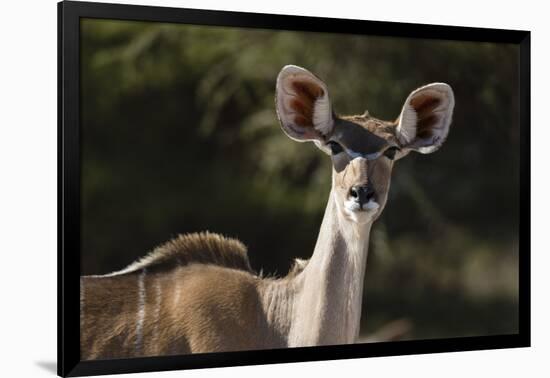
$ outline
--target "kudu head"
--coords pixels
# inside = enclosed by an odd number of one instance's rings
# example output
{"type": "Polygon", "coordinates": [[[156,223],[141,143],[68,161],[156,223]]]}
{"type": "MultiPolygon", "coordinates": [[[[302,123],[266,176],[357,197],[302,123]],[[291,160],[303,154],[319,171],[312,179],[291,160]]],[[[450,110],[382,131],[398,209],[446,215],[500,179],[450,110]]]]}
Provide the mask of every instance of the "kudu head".
{"type": "Polygon", "coordinates": [[[446,139],[451,121],[454,105],[454,95],[450,86],[443,83],[433,83],[414,90],[406,99],[399,116],[395,122],[382,121],[372,117],[366,111],[364,115],[350,116],[339,116],[334,113],[326,84],[310,72],[300,67],[289,65],[283,68],[277,77],[276,98],[277,113],[283,130],[292,139],[300,142],[311,141],[320,149],[331,156],[333,168],[332,191],[338,211],[342,217],[352,222],[361,224],[373,222],[381,213],[386,203],[394,161],[406,156],[411,150],[426,154],[436,151],[446,139]]]}

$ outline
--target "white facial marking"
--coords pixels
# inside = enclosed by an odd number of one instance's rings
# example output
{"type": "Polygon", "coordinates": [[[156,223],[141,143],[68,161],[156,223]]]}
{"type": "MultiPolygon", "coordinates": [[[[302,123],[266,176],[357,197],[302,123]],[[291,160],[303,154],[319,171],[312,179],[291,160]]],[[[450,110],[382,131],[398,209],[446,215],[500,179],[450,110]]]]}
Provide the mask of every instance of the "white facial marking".
{"type": "Polygon", "coordinates": [[[358,158],[363,158],[367,160],[374,160],[381,156],[383,153],[383,151],[380,151],[368,154],[359,153],[352,150],[344,147],[345,149],[346,154],[351,158],[351,160],[358,158]]]}
{"type": "Polygon", "coordinates": [[[351,220],[357,223],[365,223],[373,218],[376,211],[380,206],[377,202],[371,199],[365,204],[361,205],[353,199],[349,199],[344,201],[344,210],[345,212],[351,220]]]}
{"type": "Polygon", "coordinates": [[[374,160],[382,156],[383,152],[382,151],[378,151],[370,154],[365,154],[363,157],[368,160],[374,160]]]}
{"type": "Polygon", "coordinates": [[[350,157],[352,161],[353,159],[363,157],[363,155],[362,154],[349,149],[346,149],[346,152],[349,157],[350,157]]]}
{"type": "Polygon", "coordinates": [[[364,208],[368,210],[377,210],[380,206],[377,202],[371,199],[371,200],[368,201],[366,205],[363,205],[363,209],[364,208]]]}

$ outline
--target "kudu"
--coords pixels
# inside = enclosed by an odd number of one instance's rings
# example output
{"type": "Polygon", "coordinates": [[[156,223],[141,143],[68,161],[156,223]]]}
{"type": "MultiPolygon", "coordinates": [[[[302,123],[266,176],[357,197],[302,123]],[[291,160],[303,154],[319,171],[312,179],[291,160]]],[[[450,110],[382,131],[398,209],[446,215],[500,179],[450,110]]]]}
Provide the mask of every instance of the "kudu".
{"type": "Polygon", "coordinates": [[[290,138],[300,142],[311,141],[331,158],[333,169],[331,190],[315,248],[309,261],[297,260],[288,275],[282,278],[263,277],[253,273],[248,261],[246,249],[239,241],[208,233],[182,235],[157,248],[147,256],[121,271],[101,276],[85,276],[81,278],[81,355],[83,359],[111,358],[277,348],[352,343],[356,341],[359,331],[363,285],[371,226],[385,206],[394,162],[411,152],[430,153],[439,148],[447,136],[454,106],[454,96],[449,84],[433,83],[414,90],[406,99],[400,115],[395,122],[385,122],[372,117],[367,113],[356,116],[337,116],[333,111],[326,84],[305,69],[295,66],[285,66],[278,75],[276,89],[276,107],[282,129],[290,138]]]}

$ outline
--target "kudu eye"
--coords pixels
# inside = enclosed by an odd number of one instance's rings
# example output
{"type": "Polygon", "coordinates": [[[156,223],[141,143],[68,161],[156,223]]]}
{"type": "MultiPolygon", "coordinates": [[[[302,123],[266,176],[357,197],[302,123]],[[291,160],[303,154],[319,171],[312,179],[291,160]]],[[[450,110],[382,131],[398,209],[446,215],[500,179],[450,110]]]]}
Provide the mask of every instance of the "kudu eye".
{"type": "Polygon", "coordinates": [[[389,148],[384,151],[384,156],[391,160],[394,160],[396,154],[400,149],[397,147],[394,146],[389,148]]]}
{"type": "Polygon", "coordinates": [[[340,153],[343,152],[343,148],[339,143],[332,141],[330,141],[326,144],[328,145],[330,149],[332,154],[335,155],[340,153]]]}

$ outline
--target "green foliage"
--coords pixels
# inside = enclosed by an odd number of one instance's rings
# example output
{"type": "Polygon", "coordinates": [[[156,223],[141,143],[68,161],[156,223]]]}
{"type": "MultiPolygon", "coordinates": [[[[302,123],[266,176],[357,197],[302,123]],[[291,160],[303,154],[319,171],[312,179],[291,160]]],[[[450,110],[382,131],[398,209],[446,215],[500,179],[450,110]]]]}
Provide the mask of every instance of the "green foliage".
{"type": "Polygon", "coordinates": [[[366,284],[366,328],[370,330],[399,316],[412,320],[414,338],[517,332],[517,250],[519,195],[518,50],[512,45],[333,34],[84,19],[81,23],[82,105],[82,274],[103,273],[122,267],[175,234],[208,230],[238,237],[247,245],[254,268],[285,275],[293,257],[310,257],[328,196],[331,169],[329,160],[311,144],[292,143],[280,130],[274,107],[275,77],[286,63],[304,66],[326,81],[336,111],[345,114],[369,113],[383,119],[396,119],[408,93],[420,85],[436,81],[448,82],[455,90],[456,104],[454,120],[447,143],[435,155],[411,155],[396,165],[387,209],[374,228],[366,284]],[[434,308],[433,297],[440,301],[434,308]]]}

